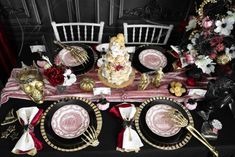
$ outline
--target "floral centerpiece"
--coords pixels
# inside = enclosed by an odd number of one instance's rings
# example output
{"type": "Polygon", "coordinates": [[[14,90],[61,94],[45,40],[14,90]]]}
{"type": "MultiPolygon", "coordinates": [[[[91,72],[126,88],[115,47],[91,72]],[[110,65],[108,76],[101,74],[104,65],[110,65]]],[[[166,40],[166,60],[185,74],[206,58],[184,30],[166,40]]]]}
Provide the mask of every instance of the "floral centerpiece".
{"type": "Polygon", "coordinates": [[[225,65],[235,58],[235,49],[234,30],[233,30],[235,22],[235,9],[231,7],[232,5],[230,1],[224,0],[204,0],[197,11],[198,15],[196,16],[192,16],[187,26],[186,27],[186,31],[190,33],[187,43],[181,51],[180,49],[180,57],[181,63],[183,67],[188,66],[193,66],[201,70],[202,73],[209,74],[215,72],[215,65],[220,64],[225,65]]]}
{"type": "Polygon", "coordinates": [[[77,79],[75,74],[72,73],[71,69],[68,68],[62,65],[55,61],[55,62],[53,65],[50,61],[48,57],[44,56],[42,56],[43,61],[38,61],[37,63],[42,69],[43,67],[43,73],[46,77],[49,83],[53,86],[70,86],[74,83],[75,83],[77,79]]]}

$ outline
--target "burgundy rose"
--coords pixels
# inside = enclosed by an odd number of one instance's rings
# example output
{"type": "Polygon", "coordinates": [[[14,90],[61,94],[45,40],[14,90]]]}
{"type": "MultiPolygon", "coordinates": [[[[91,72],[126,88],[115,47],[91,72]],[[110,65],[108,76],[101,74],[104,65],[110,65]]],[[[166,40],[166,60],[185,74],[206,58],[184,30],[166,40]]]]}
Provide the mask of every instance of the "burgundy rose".
{"type": "Polygon", "coordinates": [[[44,75],[46,76],[48,80],[51,84],[51,85],[56,86],[62,84],[64,81],[64,74],[63,76],[64,72],[64,69],[61,67],[57,67],[53,66],[49,68],[44,71],[44,75]]]}
{"type": "Polygon", "coordinates": [[[225,47],[224,46],[222,43],[218,44],[216,47],[216,51],[220,52],[224,50],[225,47]]]}
{"type": "Polygon", "coordinates": [[[115,66],[115,71],[118,71],[124,69],[124,67],[120,65],[116,65],[118,66],[115,66]]]}
{"type": "Polygon", "coordinates": [[[186,84],[189,86],[195,86],[196,84],[196,82],[194,78],[189,77],[188,79],[187,77],[186,84]]]}
{"type": "Polygon", "coordinates": [[[215,46],[223,42],[223,37],[220,36],[216,36],[211,39],[210,44],[211,46],[215,46]]]}

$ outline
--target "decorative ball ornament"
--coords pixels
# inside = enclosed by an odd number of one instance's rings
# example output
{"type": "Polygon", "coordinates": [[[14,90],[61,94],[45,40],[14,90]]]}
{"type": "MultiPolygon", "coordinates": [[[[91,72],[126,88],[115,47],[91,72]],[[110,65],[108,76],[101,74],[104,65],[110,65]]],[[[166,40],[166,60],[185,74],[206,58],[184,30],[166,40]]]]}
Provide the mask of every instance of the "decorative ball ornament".
{"type": "Polygon", "coordinates": [[[84,78],[80,81],[80,89],[84,90],[85,91],[92,91],[95,85],[95,81],[93,79],[86,77],[84,78]]]}

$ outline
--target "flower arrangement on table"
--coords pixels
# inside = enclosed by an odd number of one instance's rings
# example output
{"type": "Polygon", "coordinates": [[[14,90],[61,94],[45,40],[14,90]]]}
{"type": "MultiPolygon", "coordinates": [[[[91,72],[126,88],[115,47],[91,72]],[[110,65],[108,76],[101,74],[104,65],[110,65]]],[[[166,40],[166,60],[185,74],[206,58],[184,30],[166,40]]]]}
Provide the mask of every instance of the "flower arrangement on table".
{"type": "Polygon", "coordinates": [[[77,79],[75,74],[72,73],[71,69],[60,64],[55,60],[55,62],[53,65],[50,61],[48,57],[44,56],[42,56],[43,61],[39,61],[37,62],[40,67],[43,68],[43,73],[46,77],[49,82],[52,86],[70,86],[74,83],[75,83],[77,79]]]}
{"type": "Polygon", "coordinates": [[[216,64],[220,64],[224,65],[228,63],[235,58],[235,47],[234,32],[233,30],[235,22],[235,8],[232,8],[232,2],[225,0],[204,0],[201,4],[199,9],[197,10],[198,16],[192,16],[186,28],[187,33],[191,31],[189,36],[188,41],[183,50],[179,51],[180,55],[180,59],[182,67],[193,66],[201,70],[202,73],[209,74],[215,72],[215,68],[216,64]]]}

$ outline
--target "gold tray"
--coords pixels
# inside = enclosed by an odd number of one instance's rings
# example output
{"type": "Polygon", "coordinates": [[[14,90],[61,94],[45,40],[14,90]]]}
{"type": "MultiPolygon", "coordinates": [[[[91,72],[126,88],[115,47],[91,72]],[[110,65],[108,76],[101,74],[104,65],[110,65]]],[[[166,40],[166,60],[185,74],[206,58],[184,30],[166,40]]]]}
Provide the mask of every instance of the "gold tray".
{"type": "Polygon", "coordinates": [[[103,84],[112,88],[123,88],[128,86],[133,83],[133,82],[135,78],[135,71],[136,70],[132,69],[132,73],[131,73],[128,81],[121,83],[123,84],[117,85],[113,84],[108,82],[108,80],[102,76],[101,71],[101,69],[98,69],[98,77],[99,79],[103,84]]]}

